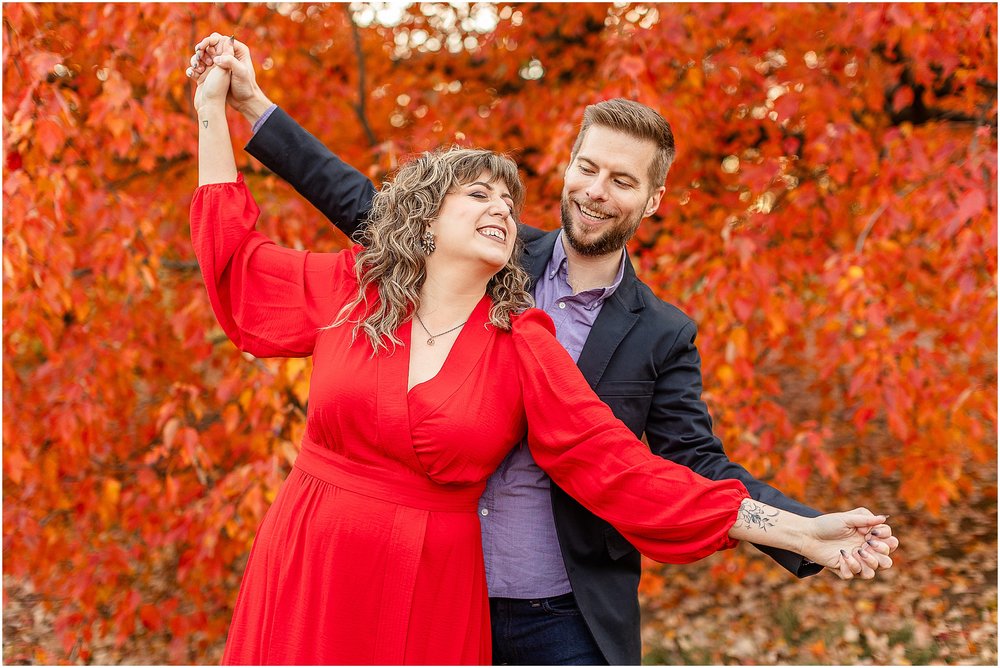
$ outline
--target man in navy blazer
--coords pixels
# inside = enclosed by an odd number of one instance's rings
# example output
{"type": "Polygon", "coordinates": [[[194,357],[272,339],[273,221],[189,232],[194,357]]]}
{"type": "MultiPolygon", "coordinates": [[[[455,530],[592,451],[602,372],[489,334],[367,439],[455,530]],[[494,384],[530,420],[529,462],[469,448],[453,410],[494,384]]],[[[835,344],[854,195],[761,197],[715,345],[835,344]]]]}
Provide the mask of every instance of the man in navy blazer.
{"type": "MultiPolygon", "coordinates": [[[[649,106],[617,98],[588,106],[565,176],[560,229],[548,232],[523,224],[518,229],[524,244],[523,264],[530,275],[537,304],[553,316],[559,339],[575,359],[594,390],[638,437],[644,434],[652,451],[712,479],[740,479],[755,499],[805,516],[821,514],[760,481],[726,456],[701,396],[702,382],[695,323],[677,308],[661,300],[636,275],[624,247],[642,221],[657,210],[675,150],[669,124],[649,106]]],[[[515,449],[490,481],[480,505],[491,607],[495,664],[638,664],[641,660],[640,618],[637,591],[641,571],[640,554],[609,524],[589,512],[543,475],[524,447],[515,449]]],[[[253,124],[254,134],[245,149],[296,189],[349,237],[363,227],[376,189],[367,177],[342,161],[264,96],[256,85],[248,48],[236,41],[238,62],[234,63],[230,101],[253,124]]],[[[798,578],[813,574],[822,568],[788,551],[759,547],[798,578]]],[[[885,525],[868,538],[879,553],[888,554],[899,544],[885,525]]],[[[857,559],[854,563],[860,577],[873,577],[879,563],[857,559]]],[[[219,36],[214,35],[198,45],[203,49],[219,36]]]]}

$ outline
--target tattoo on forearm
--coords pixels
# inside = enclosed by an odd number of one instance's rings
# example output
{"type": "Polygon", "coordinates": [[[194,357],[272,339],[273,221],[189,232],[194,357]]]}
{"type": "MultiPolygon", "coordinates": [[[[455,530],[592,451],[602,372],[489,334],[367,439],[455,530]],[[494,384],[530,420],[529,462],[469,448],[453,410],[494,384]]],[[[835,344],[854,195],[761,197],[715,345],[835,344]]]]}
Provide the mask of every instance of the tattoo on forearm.
{"type": "Polygon", "coordinates": [[[203,120],[203,126],[204,128],[208,128],[209,122],[208,120],[203,120]]]}
{"type": "Polygon", "coordinates": [[[777,510],[770,514],[768,514],[763,506],[754,502],[744,502],[740,507],[738,517],[738,521],[744,522],[744,528],[748,529],[757,528],[767,531],[767,528],[776,525],[774,519],[779,514],[777,510]]]}

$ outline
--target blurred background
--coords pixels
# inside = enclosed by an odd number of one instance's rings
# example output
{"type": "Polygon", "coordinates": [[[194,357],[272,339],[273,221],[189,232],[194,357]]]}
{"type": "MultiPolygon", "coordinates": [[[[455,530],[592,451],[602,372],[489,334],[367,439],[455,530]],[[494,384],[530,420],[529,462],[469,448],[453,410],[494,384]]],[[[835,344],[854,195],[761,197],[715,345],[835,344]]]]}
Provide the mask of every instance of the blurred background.
{"type": "MultiPolygon", "coordinates": [[[[313,133],[377,182],[411,153],[450,143],[509,151],[519,162],[529,190],[524,221],[550,230],[557,225],[562,173],[585,105],[626,95],[659,109],[673,125],[679,150],[660,209],[629,247],[640,278],[698,322],[706,398],[730,457],[789,494],[826,511],[863,505],[888,514],[902,543],[894,568],[874,582],[842,582],[826,574],[798,582],[748,546],[686,567],[648,564],[642,584],[646,662],[693,664],[990,664],[997,662],[997,7],[992,4],[300,4],[3,4],[3,658],[5,663],[218,663],[253,533],[296,455],[303,428],[310,362],[243,359],[213,319],[188,238],[187,211],[196,182],[197,130],[185,70],[195,42],[212,31],[233,34],[251,46],[262,90],[313,133]]],[[[239,165],[263,209],[261,230],[289,246],[322,250],[344,248],[346,239],[289,188],[241,150],[251,131],[235,113],[230,118],[239,165]]]]}

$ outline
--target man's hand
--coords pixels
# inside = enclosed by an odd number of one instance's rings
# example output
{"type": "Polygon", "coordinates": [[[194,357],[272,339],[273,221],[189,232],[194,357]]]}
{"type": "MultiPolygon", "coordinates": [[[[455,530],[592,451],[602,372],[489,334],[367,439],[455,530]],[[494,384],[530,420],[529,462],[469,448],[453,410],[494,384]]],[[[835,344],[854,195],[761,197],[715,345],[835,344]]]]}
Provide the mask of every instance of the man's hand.
{"type": "Polygon", "coordinates": [[[242,114],[253,125],[272,104],[257,85],[250,50],[246,45],[232,37],[215,32],[200,41],[195,47],[195,52],[186,71],[187,76],[198,80],[208,68],[217,63],[231,73],[230,87],[226,100],[228,104],[242,114]],[[229,45],[233,48],[232,55],[223,52],[224,46],[227,52],[229,45]]]}

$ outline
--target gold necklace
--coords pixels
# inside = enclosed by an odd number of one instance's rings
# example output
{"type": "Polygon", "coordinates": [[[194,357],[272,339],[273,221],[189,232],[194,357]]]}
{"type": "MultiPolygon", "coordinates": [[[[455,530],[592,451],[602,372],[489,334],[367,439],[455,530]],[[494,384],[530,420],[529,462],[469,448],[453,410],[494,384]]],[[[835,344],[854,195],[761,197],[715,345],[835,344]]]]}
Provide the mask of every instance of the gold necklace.
{"type": "Polygon", "coordinates": [[[418,313],[415,313],[418,322],[428,336],[426,343],[429,346],[434,346],[434,339],[449,333],[458,329],[468,322],[468,320],[452,328],[438,334],[431,334],[422,321],[418,313]]]}

